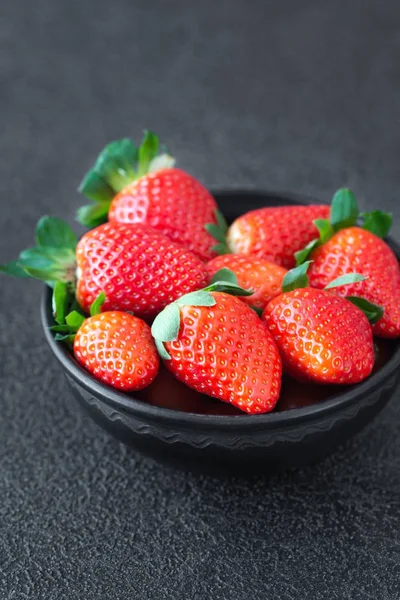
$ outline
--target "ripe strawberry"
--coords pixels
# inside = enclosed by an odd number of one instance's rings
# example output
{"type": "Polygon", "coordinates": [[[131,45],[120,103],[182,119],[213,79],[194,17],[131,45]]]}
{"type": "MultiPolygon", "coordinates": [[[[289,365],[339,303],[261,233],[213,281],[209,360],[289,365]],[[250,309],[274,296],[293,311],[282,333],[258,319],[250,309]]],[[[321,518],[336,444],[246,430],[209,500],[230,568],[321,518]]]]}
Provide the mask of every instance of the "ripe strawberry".
{"type": "Polygon", "coordinates": [[[107,298],[103,310],[121,310],[130,311],[139,316],[150,319],[160,312],[166,305],[178,298],[183,294],[203,287],[206,281],[206,272],[204,264],[188,250],[172,242],[160,233],[145,226],[114,223],[106,223],[85,234],[78,244],[76,253],[78,269],[77,300],[86,311],[100,291],[105,291],[107,298]]]}
{"type": "Polygon", "coordinates": [[[209,260],[214,254],[210,249],[214,240],[205,228],[205,224],[216,223],[215,213],[217,206],[213,197],[197,180],[184,171],[173,167],[174,160],[166,154],[160,155],[158,137],[147,131],[141,145],[137,149],[129,139],[115,141],[108,145],[100,155],[94,166],[85,177],[80,188],[83,194],[98,203],[81,208],[78,213],[78,220],[83,224],[93,227],[105,221],[108,213],[108,221],[122,223],[142,223],[157,229],[170,239],[186,247],[203,260],[209,260]]]}
{"type": "Polygon", "coordinates": [[[76,298],[82,308],[88,312],[92,303],[102,290],[107,296],[103,309],[129,311],[140,317],[151,319],[167,305],[185,293],[201,288],[207,283],[207,275],[204,263],[188,250],[174,243],[160,233],[143,225],[107,223],[85,234],[76,247],[76,238],[66,224],[56,219],[42,218],[38,225],[37,232],[38,247],[22,252],[19,260],[1,268],[5,272],[20,276],[32,276],[53,284],[58,283],[54,290],[68,288],[70,297],[67,304],[71,304],[76,286],[76,298]]]}
{"type": "Polygon", "coordinates": [[[322,288],[328,284],[332,279],[355,270],[367,278],[363,281],[349,286],[336,288],[334,293],[344,296],[348,295],[362,297],[371,302],[378,304],[384,308],[384,315],[373,327],[374,333],[379,336],[389,338],[400,337],[400,270],[398,261],[395,255],[385,242],[372,233],[356,226],[339,231],[328,241],[312,253],[311,257],[313,261],[309,271],[310,283],[313,287],[322,288]]]}
{"type": "Polygon", "coordinates": [[[241,298],[245,303],[249,304],[252,308],[263,310],[270,299],[281,293],[281,288],[282,282],[287,270],[269,261],[252,256],[244,256],[231,254],[216,257],[207,263],[206,266],[210,282],[222,279],[227,268],[235,274],[237,283],[240,287],[253,290],[253,295],[241,298]]]}
{"type": "Polygon", "coordinates": [[[329,207],[322,205],[310,205],[308,206],[290,206],[262,208],[248,212],[234,221],[227,231],[226,244],[220,244],[217,249],[221,253],[230,253],[249,255],[253,255],[275,263],[290,270],[295,264],[294,254],[312,240],[318,233],[313,221],[317,219],[327,218],[329,214],[329,207]]]}
{"type": "MultiPolygon", "coordinates": [[[[289,374],[301,380],[306,379],[321,383],[344,384],[358,383],[370,375],[374,364],[374,352],[372,330],[367,318],[360,309],[347,300],[339,297],[325,290],[319,290],[308,287],[308,279],[305,274],[309,262],[289,272],[284,281],[282,288],[284,292],[270,301],[262,316],[278,347],[284,366],[289,374]]],[[[361,278],[356,274],[336,281],[338,285],[348,281],[357,281],[361,278]]]]}
{"type": "Polygon", "coordinates": [[[200,392],[230,403],[243,411],[252,414],[264,413],[272,410],[278,400],[281,381],[281,359],[271,336],[256,314],[239,299],[227,293],[211,291],[211,286],[205,290],[186,295],[166,308],[155,320],[152,327],[152,332],[161,355],[164,359],[167,367],[178,379],[190,387],[200,392]]]}
{"type": "Polygon", "coordinates": [[[130,314],[119,311],[113,311],[98,313],[105,298],[103,293],[92,306],[91,317],[86,319],[79,313],[75,311],[66,316],[66,324],[53,327],[59,340],[67,339],[73,343],[73,353],[78,362],[97,379],[114,388],[127,392],[142,389],[150,385],[157,375],[159,367],[159,357],[151,333],[150,327],[142,320],[130,314]]]}
{"type": "Polygon", "coordinates": [[[376,211],[362,215],[364,219],[364,228],[355,225],[359,215],[358,208],[354,195],[350,190],[342,189],[337,192],[332,200],[331,222],[326,222],[321,230],[321,237],[310,244],[309,248],[299,254],[302,261],[309,255],[313,262],[309,270],[310,283],[313,287],[322,288],[339,276],[355,271],[364,276],[365,280],[346,287],[336,287],[334,293],[343,296],[355,296],[359,303],[361,297],[384,308],[383,317],[373,325],[373,332],[378,336],[389,338],[400,337],[400,268],[397,258],[389,247],[380,237],[385,237],[389,230],[392,216],[376,211]]]}

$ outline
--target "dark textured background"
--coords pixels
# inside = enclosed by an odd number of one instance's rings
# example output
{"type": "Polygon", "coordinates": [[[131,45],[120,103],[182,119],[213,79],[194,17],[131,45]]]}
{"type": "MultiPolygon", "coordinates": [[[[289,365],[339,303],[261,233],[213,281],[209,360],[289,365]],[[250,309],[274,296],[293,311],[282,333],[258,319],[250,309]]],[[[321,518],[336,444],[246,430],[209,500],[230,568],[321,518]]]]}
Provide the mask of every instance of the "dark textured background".
{"type": "MultiPolygon", "coordinates": [[[[1,213],[0,260],[10,259],[31,242],[34,224],[40,215],[48,213],[72,219],[80,200],[74,190],[82,174],[104,143],[118,136],[139,135],[145,125],[159,132],[181,164],[211,187],[263,187],[311,193],[327,200],[338,185],[352,185],[364,207],[399,208],[400,7],[398,2],[317,0],[168,2],[53,0],[16,0],[0,3],[0,193],[1,213]]],[[[39,323],[38,308],[41,285],[1,279],[0,301],[0,600],[188,599],[381,600],[400,599],[400,404],[398,396],[363,435],[318,467],[265,479],[219,481],[167,470],[119,446],[80,413],[59,369],[45,344],[39,323]]],[[[394,233],[400,238],[399,212],[394,233]]]]}

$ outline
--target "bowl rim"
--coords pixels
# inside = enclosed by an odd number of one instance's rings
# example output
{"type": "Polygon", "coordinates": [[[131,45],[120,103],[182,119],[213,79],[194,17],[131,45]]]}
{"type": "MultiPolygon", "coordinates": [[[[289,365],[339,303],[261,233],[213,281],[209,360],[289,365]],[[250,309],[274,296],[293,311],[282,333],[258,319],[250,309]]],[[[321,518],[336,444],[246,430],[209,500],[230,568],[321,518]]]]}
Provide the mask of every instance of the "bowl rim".
{"type": "MultiPolygon", "coordinates": [[[[207,429],[225,429],[230,432],[235,428],[243,430],[269,427],[273,429],[283,426],[294,426],[321,417],[325,417],[354,403],[374,390],[383,387],[385,383],[400,367],[400,344],[388,362],[378,371],[362,382],[345,391],[313,405],[277,412],[273,412],[256,415],[241,414],[235,415],[225,415],[203,414],[181,411],[149,404],[103,384],[97,380],[79,365],[65,345],[55,341],[54,337],[49,328],[54,322],[51,309],[51,287],[45,286],[41,302],[41,319],[46,339],[55,356],[64,368],[67,375],[84,387],[88,392],[112,406],[141,419],[162,421],[167,424],[183,423],[200,426],[207,429]]],[[[216,198],[248,196],[255,198],[269,198],[293,204],[327,204],[315,198],[297,193],[254,189],[215,189],[211,192],[216,198]]],[[[387,240],[398,257],[400,257],[400,247],[390,236],[387,240]]]]}

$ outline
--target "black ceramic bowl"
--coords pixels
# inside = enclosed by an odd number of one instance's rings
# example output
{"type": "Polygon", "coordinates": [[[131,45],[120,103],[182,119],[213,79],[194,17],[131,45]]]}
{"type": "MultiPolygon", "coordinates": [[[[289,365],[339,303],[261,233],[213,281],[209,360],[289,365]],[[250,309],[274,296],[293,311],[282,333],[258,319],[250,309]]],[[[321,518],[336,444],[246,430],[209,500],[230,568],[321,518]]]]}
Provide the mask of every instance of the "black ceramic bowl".
{"type": "MultiPolygon", "coordinates": [[[[99,383],[78,365],[65,345],[55,342],[49,328],[54,322],[51,311],[51,291],[47,288],[43,297],[41,314],[46,337],[52,350],[63,367],[67,378],[80,403],[96,422],[117,439],[158,459],[192,467],[243,470],[254,469],[265,471],[303,465],[318,460],[361,429],[381,411],[395,391],[400,374],[400,343],[381,343],[382,365],[363,383],[345,388],[302,385],[286,380],[283,386],[283,396],[278,405],[278,411],[269,414],[250,416],[239,412],[229,406],[198,395],[174,380],[165,369],[147,391],[129,395],[118,392],[99,383]]],[[[282,195],[271,193],[245,192],[222,192],[215,194],[218,204],[229,220],[249,210],[263,206],[310,203],[310,199],[289,194],[282,195]]],[[[392,242],[393,247],[399,257],[399,248],[392,242]]]]}

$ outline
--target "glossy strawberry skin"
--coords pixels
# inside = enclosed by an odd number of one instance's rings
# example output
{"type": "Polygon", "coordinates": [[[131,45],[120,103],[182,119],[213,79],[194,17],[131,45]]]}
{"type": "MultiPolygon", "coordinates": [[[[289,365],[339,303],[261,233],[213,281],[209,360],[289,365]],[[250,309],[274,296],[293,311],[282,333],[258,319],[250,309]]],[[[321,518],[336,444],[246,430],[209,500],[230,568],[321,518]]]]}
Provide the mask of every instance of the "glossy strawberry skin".
{"type": "Polygon", "coordinates": [[[356,227],[352,227],[339,231],[327,242],[312,253],[311,258],[313,262],[308,270],[310,285],[321,289],[334,279],[346,273],[355,272],[365,276],[366,280],[361,282],[332,289],[333,293],[343,296],[360,296],[384,308],[384,315],[373,327],[373,331],[378,337],[395,338],[400,336],[400,270],[398,261],[395,255],[383,240],[366,230],[356,227]]]}
{"type": "Polygon", "coordinates": [[[183,171],[175,168],[169,168],[145,175],[123,188],[112,201],[108,217],[110,222],[129,223],[144,223],[160,231],[170,239],[186,247],[203,260],[208,260],[215,255],[210,249],[215,245],[215,241],[205,229],[204,225],[216,222],[214,212],[217,208],[214,198],[196,179],[183,171]]]}
{"type": "Polygon", "coordinates": [[[310,205],[308,206],[290,206],[261,208],[247,213],[235,220],[228,230],[227,241],[229,247],[234,254],[254,255],[275,263],[289,270],[295,266],[294,254],[319,235],[313,221],[317,219],[329,219],[330,207],[323,205],[310,205]]]}
{"type": "Polygon", "coordinates": [[[272,298],[281,293],[282,282],[287,270],[267,260],[251,256],[244,256],[231,254],[216,257],[206,264],[210,282],[214,274],[222,268],[228,268],[237,276],[238,284],[245,289],[252,289],[254,293],[250,296],[246,297],[240,297],[242,301],[255,308],[262,310],[272,298]]]}
{"type": "Polygon", "coordinates": [[[181,381],[195,390],[229,403],[250,414],[257,414],[272,411],[279,397],[281,378],[281,361],[275,343],[264,325],[255,313],[239,299],[224,293],[214,292],[215,305],[211,307],[184,306],[180,308],[181,316],[181,324],[177,340],[164,344],[172,359],[164,361],[167,368],[181,381]]]}
{"type": "Polygon", "coordinates": [[[157,375],[159,367],[159,357],[151,333],[150,327],[143,321],[127,313],[116,311],[110,311],[88,318],[79,329],[75,337],[73,350],[77,361],[97,379],[113,388],[127,392],[142,389],[150,385],[157,375]]]}
{"type": "Polygon", "coordinates": [[[87,313],[92,303],[102,290],[106,293],[106,299],[102,311],[117,310],[129,311],[142,318],[151,319],[168,304],[186,293],[202,288],[207,282],[207,275],[204,263],[189,251],[174,243],[160,233],[146,226],[115,223],[107,223],[90,231],[83,236],[78,244],[76,253],[78,270],[77,300],[87,313]]]}
{"type": "Polygon", "coordinates": [[[284,366],[289,374],[300,380],[306,379],[321,383],[340,384],[353,384],[361,381],[370,375],[374,364],[374,352],[371,326],[362,311],[346,300],[326,291],[309,288],[301,288],[275,297],[267,306],[262,316],[278,347],[284,366]]]}

